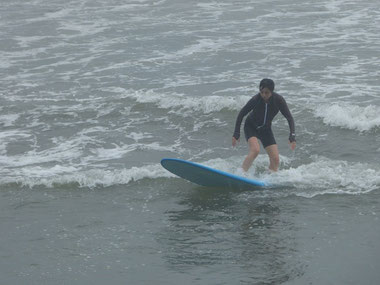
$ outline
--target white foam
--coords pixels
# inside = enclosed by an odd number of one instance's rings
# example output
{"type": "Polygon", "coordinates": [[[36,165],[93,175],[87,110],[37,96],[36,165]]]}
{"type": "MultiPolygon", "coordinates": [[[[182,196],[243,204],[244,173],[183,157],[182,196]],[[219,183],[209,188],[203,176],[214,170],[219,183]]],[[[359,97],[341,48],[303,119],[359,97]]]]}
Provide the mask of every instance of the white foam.
{"type": "Polygon", "coordinates": [[[364,107],[354,105],[340,104],[333,104],[329,105],[323,105],[316,108],[315,113],[316,116],[322,118],[324,123],[332,126],[361,131],[368,131],[375,128],[380,127],[380,119],[378,107],[371,105],[364,107]]]}
{"type": "Polygon", "coordinates": [[[27,48],[31,46],[33,44],[37,43],[41,41],[49,38],[50,37],[42,36],[16,36],[12,38],[18,42],[18,46],[22,48],[27,48]]]}
{"type": "Polygon", "coordinates": [[[163,146],[156,142],[151,142],[153,143],[148,143],[144,144],[140,143],[130,144],[126,144],[121,146],[114,144],[112,148],[106,148],[102,147],[90,150],[94,156],[82,158],[82,161],[87,163],[95,161],[103,161],[108,160],[119,159],[125,157],[129,153],[133,151],[140,150],[168,151],[174,152],[174,146],[163,146]]]}
{"type": "MultiPolygon", "coordinates": [[[[224,159],[220,158],[212,159],[204,162],[200,162],[200,163],[219,170],[231,173],[238,172],[245,157],[246,156],[234,156],[224,159]]],[[[247,173],[247,177],[253,178],[257,178],[256,173],[262,172],[262,171],[267,169],[269,165],[268,158],[267,154],[260,154],[255,160],[251,168],[247,173]]],[[[286,167],[291,161],[291,159],[287,157],[280,155],[280,163],[281,167],[286,167]]]]}
{"type": "Polygon", "coordinates": [[[248,96],[207,96],[203,97],[187,96],[182,94],[174,93],[166,94],[168,93],[158,93],[152,90],[145,90],[139,91],[127,90],[123,88],[106,88],[108,89],[103,89],[104,91],[121,93],[124,98],[131,98],[140,103],[150,103],[155,105],[160,108],[172,110],[173,109],[177,109],[180,111],[187,110],[196,111],[200,111],[207,114],[207,113],[218,112],[224,109],[233,110],[240,110],[247,102],[252,97],[248,96]]]}
{"type": "Polygon", "coordinates": [[[187,46],[182,49],[172,53],[167,53],[157,52],[157,56],[147,60],[147,61],[168,60],[168,61],[182,59],[180,58],[196,55],[194,54],[215,52],[222,49],[231,44],[231,39],[222,38],[217,40],[211,39],[203,39],[197,40],[197,42],[191,45],[187,46]]]}
{"type": "Polygon", "coordinates": [[[197,7],[198,7],[206,11],[212,15],[213,17],[217,18],[223,15],[226,8],[222,6],[226,6],[228,5],[217,2],[209,2],[207,3],[197,3],[197,7]]]}
{"type": "Polygon", "coordinates": [[[113,144],[112,147],[101,147],[89,149],[90,153],[89,155],[84,155],[83,150],[86,144],[96,142],[93,138],[84,135],[80,135],[74,139],[68,140],[62,137],[56,138],[51,141],[55,144],[55,146],[41,151],[36,150],[32,150],[19,155],[5,155],[6,145],[20,136],[30,137],[29,135],[21,134],[16,132],[12,132],[7,135],[12,137],[8,139],[4,133],[0,137],[7,138],[4,143],[0,144],[0,157],[1,164],[6,168],[14,168],[15,171],[31,166],[35,167],[49,163],[49,164],[58,162],[64,165],[70,165],[80,163],[79,165],[89,165],[95,162],[97,163],[121,158],[125,157],[128,153],[139,150],[144,151],[163,151],[176,152],[176,145],[164,146],[156,142],[148,143],[138,143],[121,145],[113,144]]]}
{"type": "Polygon", "coordinates": [[[345,161],[333,160],[324,157],[314,156],[311,163],[302,165],[294,168],[283,169],[276,173],[272,174],[268,178],[273,184],[286,185],[294,187],[298,190],[291,192],[295,195],[305,197],[312,197],[325,194],[363,194],[374,190],[380,188],[380,172],[378,167],[362,163],[350,163],[345,161]]]}
{"type": "MultiPolygon", "coordinates": [[[[267,170],[269,162],[267,156],[263,154],[258,156],[246,177],[263,180],[273,185],[278,185],[279,188],[286,188],[291,190],[281,189],[263,193],[263,195],[276,195],[285,196],[294,195],[302,197],[311,198],[319,195],[332,194],[363,194],[380,188],[380,170],[378,166],[370,165],[363,163],[350,163],[346,161],[334,160],[319,156],[312,156],[312,162],[295,167],[291,167],[293,162],[293,158],[283,156],[279,157],[281,162],[280,169],[277,173],[269,173],[267,170]]],[[[226,172],[239,174],[239,169],[244,158],[235,156],[225,159],[214,159],[200,163],[226,172]]]]}
{"type": "Polygon", "coordinates": [[[27,140],[32,138],[32,134],[28,133],[24,131],[16,130],[7,130],[9,131],[4,131],[0,132],[0,155],[1,153],[0,160],[0,165],[5,165],[6,162],[8,158],[6,154],[7,145],[13,142],[17,141],[21,139],[27,140]]]}
{"type": "Polygon", "coordinates": [[[165,177],[173,177],[174,175],[167,171],[158,164],[154,164],[141,167],[133,167],[129,169],[110,170],[106,169],[96,169],[81,171],[73,167],[68,167],[57,165],[49,168],[43,167],[24,168],[23,172],[13,176],[0,177],[0,184],[6,184],[15,183],[32,188],[36,186],[44,186],[50,188],[74,184],[77,184],[81,187],[87,187],[91,188],[99,186],[104,187],[123,184],[127,184],[131,182],[149,178],[151,179],[165,177]]]}
{"type": "Polygon", "coordinates": [[[19,169],[19,173],[23,176],[27,177],[31,177],[35,179],[38,178],[48,178],[54,176],[64,175],[68,173],[76,173],[79,169],[73,166],[55,165],[51,167],[31,166],[30,166],[19,169]]]}
{"type": "Polygon", "coordinates": [[[3,124],[4,127],[8,127],[14,125],[14,124],[18,119],[21,116],[18,114],[9,114],[7,115],[0,115],[0,124],[3,124]]]}
{"type": "Polygon", "coordinates": [[[145,133],[140,132],[136,133],[137,132],[132,132],[128,134],[127,133],[126,137],[130,138],[137,142],[143,139],[149,138],[153,138],[153,135],[150,133],[149,133],[143,132],[145,133]]]}
{"type": "Polygon", "coordinates": [[[136,145],[128,145],[122,146],[122,147],[115,144],[113,148],[103,148],[92,149],[91,151],[94,155],[92,159],[97,161],[108,160],[117,159],[121,158],[128,153],[132,151],[136,150],[136,145]]]}

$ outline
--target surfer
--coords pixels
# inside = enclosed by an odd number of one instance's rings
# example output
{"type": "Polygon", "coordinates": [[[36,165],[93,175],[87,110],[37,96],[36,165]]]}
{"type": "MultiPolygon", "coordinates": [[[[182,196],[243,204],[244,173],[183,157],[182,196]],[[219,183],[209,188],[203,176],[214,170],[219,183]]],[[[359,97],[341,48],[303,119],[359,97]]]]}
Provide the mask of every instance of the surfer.
{"type": "Polygon", "coordinates": [[[269,170],[274,172],[278,170],[279,164],[279,154],[278,147],[271,128],[272,121],[279,111],[281,112],[288,122],[290,130],[289,141],[290,147],[293,151],[296,147],[295,130],[294,121],[284,98],[280,95],[274,92],[275,85],[273,80],[269,79],[263,79],[260,83],[259,88],[260,92],[251,98],[244,107],[240,111],[236,120],[235,128],[232,140],[232,145],[235,147],[240,137],[240,129],[243,118],[249,113],[244,125],[244,133],[249,146],[249,152],[244,161],[242,167],[243,171],[247,172],[260,151],[260,146],[257,140],[260,140],[269,157],[270,163],[269,170]]]}

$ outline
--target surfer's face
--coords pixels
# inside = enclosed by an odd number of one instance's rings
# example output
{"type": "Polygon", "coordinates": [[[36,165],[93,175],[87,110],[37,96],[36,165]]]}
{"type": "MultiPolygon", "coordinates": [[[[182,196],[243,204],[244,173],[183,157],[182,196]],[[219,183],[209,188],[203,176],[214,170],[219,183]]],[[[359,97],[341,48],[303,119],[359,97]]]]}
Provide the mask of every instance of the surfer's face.
{"type": "Polygon", "coordinates": [[[262,98],[266,101],[272,96],[272,93],[268,88],[264,88],[260,90],[260,94],[262,98]]]}

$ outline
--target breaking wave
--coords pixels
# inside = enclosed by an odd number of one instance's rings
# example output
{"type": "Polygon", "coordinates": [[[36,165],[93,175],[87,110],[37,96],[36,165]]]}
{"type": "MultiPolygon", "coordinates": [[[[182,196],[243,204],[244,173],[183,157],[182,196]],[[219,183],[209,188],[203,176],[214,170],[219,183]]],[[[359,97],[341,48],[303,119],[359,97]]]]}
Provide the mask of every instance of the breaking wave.
{"type": "Polygon", "coordinates": [[[339,104],[334,104],[330,105],[323,105],[319,107],[315,110],[315,116],[322,118],[324,123],[331,126],[360,131],[360,132],[369,131],[380,127],[380,119],[378,107],[371,105],[364,107],[357,106],[353,105],[339,104]]]}
{"type": "MultiPolygon", "coordinates": [[[[281,157],[282,164],[280,171],[274,174],[270,174],[265,170],[268,164],[266,155],[259,155],[248,176],[264,180],[276,186],[274,190],[254,191],[272,195],[295,195],[308,198],[326,194],[364,194],[380,188],[380,172],[377,166],[360,163],[354,163],[338,160],[331,160],[325,157],[313,156],[311,162],[292,167],[292,159],[285,157],[281,157]]],[[[164,169],[157,163],[144,166],[125,169],[96,169],[81,171],[74,167],[56,166],[48,168],[35,167],[17,175],[10,175],[0,178],[0,185],[20,185],[32,188],[38,186],[43,186],[49,188],[60,186],[76,186],[82,188],[107,187],[115,185],[125,185],[145,179],[158,179],[162,178],[173,179],[179,179],[164,169]]],[[[239,167],[243,158],[235,156],[224,159],[219,158],[199,163],[221,170],[234,173],[239,167]]]]}

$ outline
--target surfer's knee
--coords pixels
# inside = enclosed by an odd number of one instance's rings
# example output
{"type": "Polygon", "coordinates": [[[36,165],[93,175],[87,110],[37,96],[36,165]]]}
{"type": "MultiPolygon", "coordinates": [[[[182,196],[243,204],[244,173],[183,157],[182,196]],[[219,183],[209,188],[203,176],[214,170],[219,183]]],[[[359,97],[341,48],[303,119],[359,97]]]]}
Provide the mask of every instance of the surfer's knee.
{"type": "Polygon", "coordinates": [[[250,143],[249,146],[249,153],[250,155],[254,155],[256,156],[258,155],[260,151],[260,147],[258,143],[250,143]]]}

